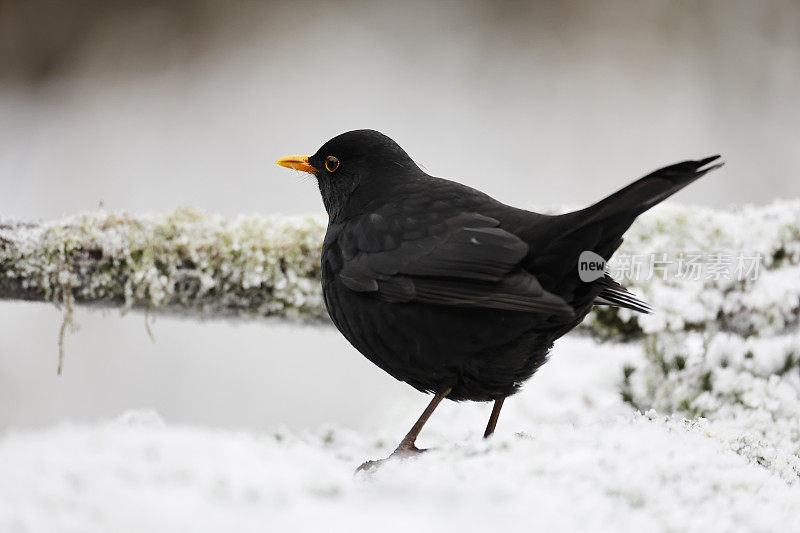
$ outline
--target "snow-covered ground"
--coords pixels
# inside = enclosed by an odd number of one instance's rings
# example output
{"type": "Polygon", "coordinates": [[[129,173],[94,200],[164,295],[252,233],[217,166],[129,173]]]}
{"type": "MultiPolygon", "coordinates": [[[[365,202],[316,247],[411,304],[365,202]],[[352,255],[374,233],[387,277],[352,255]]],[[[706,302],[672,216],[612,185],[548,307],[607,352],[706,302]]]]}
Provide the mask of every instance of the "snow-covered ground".
{"type": "MultiPolygon", "coordinates": [[[[425,396],[399,405],[363,430],[328,426],[300,434],[279,427],[266,431],[234,431],[172,424],[151,411],[128,412],[101,424],[64,424],[42,430],[6,430],[0,440],[0,531],[118,532],[185,531],[493,531],[513,529],[564,531],[791,531],[800,530],[800,483],[732,449],[728,433],[742,429],[722,419],[688,422],[654,413],[639,414],[622,401],[619,390],[623,366],[643,362],[642,345],[597,344],[589,338],[573,337],[557,342],[551,361],[504,408],[496,436],[487,442],[480,439],[490,405],[444,403],[424,430],[419,443],[434,449],[415,458],[387,462],[372,475],[353,475],[360,462],[387,455],[426,404],[425,396]]],[[[354,386],[342,377],[342,387],[354,386]]]]}

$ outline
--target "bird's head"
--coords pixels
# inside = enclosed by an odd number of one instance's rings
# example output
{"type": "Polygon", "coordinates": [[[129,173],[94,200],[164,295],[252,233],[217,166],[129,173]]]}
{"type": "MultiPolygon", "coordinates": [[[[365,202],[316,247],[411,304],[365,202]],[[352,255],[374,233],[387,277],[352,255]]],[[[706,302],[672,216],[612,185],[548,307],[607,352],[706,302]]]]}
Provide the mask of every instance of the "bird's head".
{"type": "Polygon", "coordinates": [[[351,131],[338,135],[327,142],[312,156],[290,156],[279,159],[276,164],[284,167],[309,173],[316,177],[326,210],[331,218],[337,215],[356,189],[361,186],[377,187],[415,176],[421,171],[404,150],[393,140],[377,131],[364,129],[351,131]]]}

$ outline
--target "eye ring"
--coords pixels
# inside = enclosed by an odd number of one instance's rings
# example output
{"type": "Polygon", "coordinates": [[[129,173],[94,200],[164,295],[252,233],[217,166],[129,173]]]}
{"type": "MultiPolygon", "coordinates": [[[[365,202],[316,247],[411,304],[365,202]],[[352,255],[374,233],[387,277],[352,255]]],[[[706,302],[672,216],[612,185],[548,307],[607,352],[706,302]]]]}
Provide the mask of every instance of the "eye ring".
{"type": "Polygon", "coordinates": [[[325,164],[325,168],[330,172],[334,172],[339,166],[340,164],[339,159],[333,156],[328,156],[326,159],[325,164]]]}

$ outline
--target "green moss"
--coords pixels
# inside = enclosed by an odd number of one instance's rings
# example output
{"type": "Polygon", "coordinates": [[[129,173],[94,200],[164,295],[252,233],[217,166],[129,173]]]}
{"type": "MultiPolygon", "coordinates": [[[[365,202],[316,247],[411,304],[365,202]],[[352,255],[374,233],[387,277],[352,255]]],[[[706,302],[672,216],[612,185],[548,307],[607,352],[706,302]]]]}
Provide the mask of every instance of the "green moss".
{"type": "Polygon", "coordinates": [[[712,372],[709,371],[704,373],[701,378],[701,390],[707,392],[712,390],[712,372]]]}
{"type": "Polygon", "coordinates": [[[628,340],[642,336],[642,332],[636,316],[631,316],[628,320],[623,320],[621,316],[618,308],[610,306],[598,306],[593,309],[589,327],[594,335],[605,339],[628,340]]]}
{"type": "Polygon", "coordinates": [[[783,365],[776,373],[781,376],[789,372],[793,369],[796,369],[800,364],[800,363],[793,352],[789,352],[791,353],[787,353],[783,365]]]}

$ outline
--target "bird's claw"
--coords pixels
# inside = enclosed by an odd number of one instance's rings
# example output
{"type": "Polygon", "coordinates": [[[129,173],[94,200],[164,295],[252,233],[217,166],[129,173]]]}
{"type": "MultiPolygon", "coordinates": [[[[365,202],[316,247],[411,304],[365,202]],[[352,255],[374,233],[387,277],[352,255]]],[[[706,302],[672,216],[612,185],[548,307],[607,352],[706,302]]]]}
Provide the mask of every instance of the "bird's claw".
{"type": "Polygon", "coordinates": [[[373,471],[386,462],[392,459],[397,458],[403,459],[415,456],[427,451],[429,450],[417,448],[413,443],[407,444],[402,442],[394,451],[391,455],[383,459],[366,461],[355,470],[355,474],[358,474],[362,472],[369,472],[373,471]]]}

